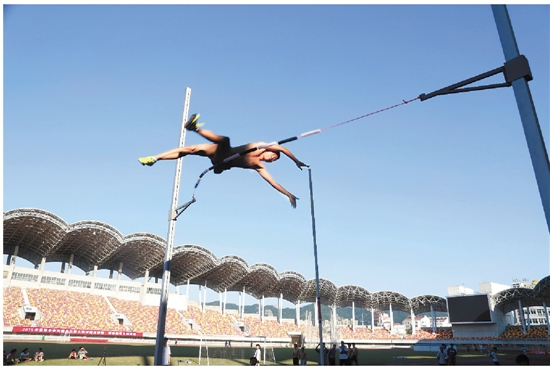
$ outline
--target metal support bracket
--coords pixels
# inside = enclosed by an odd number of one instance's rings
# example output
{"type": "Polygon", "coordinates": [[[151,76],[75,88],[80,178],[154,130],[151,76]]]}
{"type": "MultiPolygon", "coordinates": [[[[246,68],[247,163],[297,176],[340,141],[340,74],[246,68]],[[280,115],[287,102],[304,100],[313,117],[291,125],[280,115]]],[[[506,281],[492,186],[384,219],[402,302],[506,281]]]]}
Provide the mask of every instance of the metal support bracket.
{"type": "Polygon", "coordinates": [[[498,88],[511,86],[513,81],[523,78],[527,81],[531,81],[533,79],[527,58],[523,54],[504,63],[504,66],[492,70],[478,75],[428,94],[420,94],[419,99],[423,101],[439,95],[453,94],[457,93],[498,88]],[[500,73],[504,73],[505,82],[503,83],[485,85],[462,88],[462,87],[500,73]]]}
{"type": "Polygon", "coordinates": [[[196,200],[193,195],[193,198],[188,202],[178,207],[174,210],[170,210],[169,213],[169,220],[173,220],[176,221],[179,216],[192,204],[195,202],[196,202],[196,200]]]}

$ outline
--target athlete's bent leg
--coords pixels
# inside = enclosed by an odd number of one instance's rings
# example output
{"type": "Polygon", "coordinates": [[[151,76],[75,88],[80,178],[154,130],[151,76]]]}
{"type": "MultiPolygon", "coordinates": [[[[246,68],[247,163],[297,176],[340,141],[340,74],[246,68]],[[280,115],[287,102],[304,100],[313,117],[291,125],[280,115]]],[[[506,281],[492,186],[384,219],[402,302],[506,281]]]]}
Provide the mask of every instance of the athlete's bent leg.
{"type": "Polygon", "coordinates": [[[203,137],[212,142],[217,144],[224,143],[228,145],[229,145],[229,138],[225,136],[219,135],[209,130],[201,129],[197,129],[196,132],[203,137]]]}
{"type": "Polygon", "coordinates": [[[197,145],[192,145],[179,148],[176,148],[160,154],[155,157],[156,160],[171,160],[180,158],[189,155],[207,156],[215,151],[215,145],[211,144],[201,144],[197,145]]]}
{"type": "Polygon", "coordinates": [[[173,149],[160,154],[156,156],[150,156],[138,159],[141,164],[151,166],[159,160],[172,160],[180,158],[188,155],[209,156],[207,157],[213,156],[216,150],[217,145],[213,144],[200,144],[198,145],[192,145],[173,149]]]}

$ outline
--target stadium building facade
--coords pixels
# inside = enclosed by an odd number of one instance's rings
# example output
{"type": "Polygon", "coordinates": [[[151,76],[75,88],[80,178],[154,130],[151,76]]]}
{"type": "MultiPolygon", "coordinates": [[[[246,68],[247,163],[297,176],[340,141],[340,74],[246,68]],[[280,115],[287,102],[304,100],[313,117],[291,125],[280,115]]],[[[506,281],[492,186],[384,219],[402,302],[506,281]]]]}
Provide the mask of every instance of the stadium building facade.
{"type": "MultiPolygon", "coordinates": [[[[161,286],[157,281],[162,278],[163,263],[166,244],[164,239],[150,233],[137,233],[124,236],[112,226],[98,221],[81,221],[71,225],[48,211],[30,208],[13,210],[4,213],[3,251],[7,258],[3,271],[4,301],[10,303],[10,295],[6,295],[6,288],[21,288],[23,303],[15,305],[22,322],[26,317],[28,328],[39,325],[43,306],[29,301],[27,292],[37,289],[61,290],[103,297],[108,305],[111,313],[106,315],[120,331],[135,329],[132,319],[112,305],[117,299],[137,302],[142,306],[158,306],[161,286]],[[45,271],[46,262],[60,262],[60,272],[45,271]],[[34,264],[34,268],[25,268],[16,266],[18,256],[34,264]],[[86,272],[84,276],[70,273],[74,265],[86,272]],[[110,270],[109,278],[97,277],[98,270],[110,270]],[[132,279],[123,281],[122,274],[132,279]]],[[[171,284],[177,287],[186,286],[186,294],[170,293],[168,306],[185,326],[184,332],[196,330],[200,313],[181,315],[196,308],[205,313],[206,309],[206,294],[196,302],[190,302],[188,295],[189,285],[199,285],[219,293],[219,306],[216,310],[220,315],[232,315],[237,334],[249,336],[246,325],[239,324],[244,320],[245,293],[259,300],[258,321],[275,321],[280,324],[293,322],[295,327],[300,327],[300,304],[317,302],[315,279],[306,280],[304,276],[294,271],[277,272],[272,266],[262,263],[251,265],[238,256],[217,257],[207,249],[196,245],[175,246],[173,253],[171,284]],[[264,298],[278,298],[278,316],[267,318],[263,309],[264,298]],[[226,292],[240,292],[239,310],[230,312],[226,308],[226,292]],[[283,299],[296,305],[296,319],[282,319],[282,303],[283,299]]],[[[397,310],[407,312],[413,320],[420,314],[429,314],[435,320],[435,312],[447,312],[446,298],[432,295],[423,295],[412,298],[390,291],[371,292],[359,286],[349,285],[338,287],[328,279],[320,279],[321,304],[332,308],[332,319],[336,319],[336,308],[352,307],[351,332],[359,331],[355,319],[355,307],[370,310],[372,316],[376,311],[388,312],[390,319],[388,334],[390,340],[396,333],[392,313],[397,310]]],[[[458,328],[460,335],[488,336],[497,337],[506,327],[504,314],[526,306],[546,306],[550,293],[550,278],[546,277],[532,289],[513,289],[521,292],[501,291],[491,296],[494,323],[482,326],[453,325],[453,334],[458,328]]],[[[4,334],[14,332],[14,319],[7,323],[4,318],[4,334]]],[[[329,330],[332,341],[345,338],[341,332],[329,330]]],[[[317,306],[313,306],[316,312],[307,327],[315,327],[318,323],[317,306]]],[[[298,328],[294,328],[281,339],[285,343],[298,328]]],[[[415,322],[411,322],[413,340],[418,331],[415,322]]],[[[436,339],[436,321],[432,321],[433,327],[432,336],[436,339]]],[[[315,332],[307,332],[309,338],[315,338],[315,332]]],[[[371,324],[370,333],[374,334],[376,330],[371,324]]]]}

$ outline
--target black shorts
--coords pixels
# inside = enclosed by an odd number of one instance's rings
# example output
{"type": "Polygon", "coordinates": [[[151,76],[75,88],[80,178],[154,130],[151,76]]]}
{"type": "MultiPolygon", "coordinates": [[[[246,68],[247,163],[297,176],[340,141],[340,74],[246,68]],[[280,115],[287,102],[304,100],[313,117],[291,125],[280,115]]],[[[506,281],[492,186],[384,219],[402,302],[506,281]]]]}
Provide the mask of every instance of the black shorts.
{"type": "Polygon", "coordinates": [[[224,137],[222,141],[216,144],[217,145],[216,150],[214,154],[211,159],[212,164],[215,166],[214,171],[215,174],[219,174],[225,170],[229,170],[231,167],[230,163],[222,163],[224,159],[229,158],[231,150],[230,141],[229,137],[224,137]]]}

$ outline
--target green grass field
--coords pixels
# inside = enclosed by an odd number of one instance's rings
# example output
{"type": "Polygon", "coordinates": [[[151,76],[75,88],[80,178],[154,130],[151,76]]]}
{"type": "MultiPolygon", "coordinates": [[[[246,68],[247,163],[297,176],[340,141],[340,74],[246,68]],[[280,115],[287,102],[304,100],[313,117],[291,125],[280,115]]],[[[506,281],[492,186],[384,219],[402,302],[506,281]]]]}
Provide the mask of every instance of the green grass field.
{"type": "MultiPolygon", "coordinates": [[[[19,352],[27,346],[32,356],[38,347],[42,347],[44,351],[46,360],[40,364],[47,365],[79,365],[83,364],[98,365],[105,351],[105,363],[110,366],[125,365],[132,365],[149,366],[154,364],[154,345],[118,344],[104,344],[92,343],[88,344],[74,343],[27,342],[4,342],[3,346],[6,353],[15,347],[19,352]],[[89,361],[73,360],[67,360],[67,356],[73,348],[77,349],[83,345],[88,351],[88,356],[94,359],[89,361]]],[[[434,352],[415,352],[411,349],[371,349],[359,351],[359,364],[364,365],[438,365],[434,352]]],[[[211,356],[223,353],[223,348],[216,348],[210,347],[209,352],[210,356],[208,360],[203,356],[200,365],[248,365],[250,356],[254,353],[254,348],[234,348],[233,353],[242,354],[245,358],[238,359],[216,358],[211,356]]],[[[185,366],[189,363],[178,363],[178,359],[189,361],[194,365],[199,365],[199,348],[195,346],[181,346],[171,345],[172,356],[171,361],[172,366],[185,366]]],[[[467,353],[460,349],[457,359],[457,365],[493,365],[491,358],[482,354],[467,353]]],[[[291,348],[276,348],[274,351],[276,362],[267,362],[267,364],[292,365],[291,348]]],[[[514,365],[518,351],[503,351],[499,353],[500,365],[514,365]]],[[[550,356],[546,355],[529,354],[530,365],[550,365],[550,356]]],[[[317,364],[317,353],[313,350],[308,350],[308,364],[312,365],[317,364]]]]}

